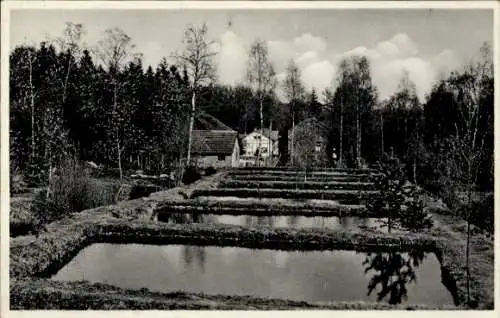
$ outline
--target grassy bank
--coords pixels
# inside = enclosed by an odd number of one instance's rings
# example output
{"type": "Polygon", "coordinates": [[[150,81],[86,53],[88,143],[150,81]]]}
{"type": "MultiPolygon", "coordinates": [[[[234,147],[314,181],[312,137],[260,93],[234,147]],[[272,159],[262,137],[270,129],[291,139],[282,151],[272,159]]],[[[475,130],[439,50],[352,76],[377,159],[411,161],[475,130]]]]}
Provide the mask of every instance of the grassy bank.
{"type": "Polygon", "coordinates": [[[368,182],[369,178],[366,176],[347,175],[325,176],[309,176],[305,179],[304,176],[294,175],[271,175],[249,174],[247,175],[233,175],[228,177],[232,180],[239,181],[275,181],[298,182],[368,182]]]}
{"type": "Polygon", "coordinates": [[[324,182],[314,181],[306,181],[308,182],[300,181],[295,182],[289,181],[268,181],[246,180],[229,180],[221,182],[219,188],[250,188],[273,189],[295,189],[318,190],[374,190],[374,186],[373,183],[367,182],[346,182],[328,181],[324,182]]]}
{"type": "Polygon", "coordinates": [[[345,200],[350,202],[354,202],[376,196],[380,192],[376,191],[342,190],[325,190],[321,191],[313,190],[278,189],[266,189],[244,188],[230,188],[220,189],[197,189],[192,192],[190,198],[195,198],[201,196],[232,196],[244,198],[252,197],[255,198],[278,198],[301,199],[341,200],[345,200]]]}
{"type": "Polygon", "coordinates": [[[155,213],[169,213],[176,212],[185,213],[194,212],[218,214],[268,216],[277,215],[299,215],[322,216],[335,216],[380,217],[386,216],[382,211],[376,212],[367,210],[363,205],[346,205],[335,203],[329,204],[325,203],[303,202],[294,202],[290,200],[285,200],[270,202],[266,200],[257,200],[211,201],[197,201],[195,198],[190,200],[163,202],[156,206],[155,213]]]}
{"type": "Polygon", "coordinates": [[[120,288],[100,283],[92,284],[85,282],[60,282],[35,279],[31,280],[17,280],[12,282],[11,291],[12,309],[77,310],[127,309],[144,310],[244,310],[302,310],[306,309],[327,310],[423,310],[435,309],[454,310],[460,309],[453,306],[431,307],[420,305],[391,305],[384,303],[350,302],[314,303],[302,301],[245,296],[217,295],[210,295],[199,293],[180,292],[165,293],[153,292],[146,289],[134,290],[120,288]]]}

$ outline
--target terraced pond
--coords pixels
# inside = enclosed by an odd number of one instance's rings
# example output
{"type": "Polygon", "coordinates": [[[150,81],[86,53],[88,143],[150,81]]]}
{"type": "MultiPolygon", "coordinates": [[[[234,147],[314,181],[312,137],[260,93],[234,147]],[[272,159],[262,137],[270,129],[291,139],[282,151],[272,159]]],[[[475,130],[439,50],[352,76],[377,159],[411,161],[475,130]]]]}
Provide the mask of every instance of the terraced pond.
{"type": "Polygon", "coordinates": [[[323,228],[339,230],[347,230],[363,228],[367,228],[376,229],[380,231],[387,231],[387,226],[383,225],[386,218],[337,217],[307,216],[264,216],[242,215],[227,215],[223,214],[219,215],[211,214],[185,213],[159,213],[155,218],[156,221],[174,224],[205,223],[203,224],[224,224],[237,225],[249,227],[254,226],[284,227],[293,228],[323,228]]]}
{"type": "Polygon", "coordinates": [[[370,254],[351,251],[285,251],[228,247],[180,245],[104,244],[100,243],[88,246],[51,278],[58,281],[74,281],[87,280],[91,282],[103,282],[127,289],[147,288],[153,291],[167,292],[179,290],[215,294],[251,295],[255,296],[314,301],[380,301],[392,303],[415,303],[433,305],[453,305],[453,300],[451,295],[441,283],[440,265],[435,255],[421,252],[403,253],[378,253],[370,254]]]}

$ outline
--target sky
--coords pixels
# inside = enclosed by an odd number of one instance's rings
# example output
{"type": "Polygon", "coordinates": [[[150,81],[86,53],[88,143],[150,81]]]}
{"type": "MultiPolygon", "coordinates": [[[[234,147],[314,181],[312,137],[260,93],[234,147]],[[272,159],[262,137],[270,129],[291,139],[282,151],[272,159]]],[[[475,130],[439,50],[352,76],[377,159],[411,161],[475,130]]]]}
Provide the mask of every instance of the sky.
{"type": "Polygon", "coordinates": [[[419,98],[423,99],[435,80],[451,71],[464,65],[479,52],[479,48],[484,41],[493,41],[493,11],[486,9],[295,9],[229,9],[181,10],[177,9],[135,10],[102,9],[54,10],[23,10],[11,10],[10,40],[11,50],[16,46],[25,43],[39,43],[49,36],[54,37],[62,34],[65,22],[82,23],[87,31],[84,40],[87,47],[94,47],[106,28],[118,27],[124,30],[132,39],[138,53],[142,53],[144,64],[155,67],[162,57],[168,57],[182,48],[181,42],[183,31],[188,24],[207,23],[210,39],[216,42],[218,77],[220,83],[234,85],[245,81],[248,47],[258,38],[267,42],[271,60],[274,64],[278,79],[283,79],[286,63],[293,58],[301,69],[304,85],[309,91],[313,88],[320,92],[333,85],[338,63],[342,58],[355,54],[363,54],[369,58],[373,80],[378,89],[380,99],[384,99],[391,95],[396,89],[404,70],[408,71],[411,80],[415,83],[419,98]]]}

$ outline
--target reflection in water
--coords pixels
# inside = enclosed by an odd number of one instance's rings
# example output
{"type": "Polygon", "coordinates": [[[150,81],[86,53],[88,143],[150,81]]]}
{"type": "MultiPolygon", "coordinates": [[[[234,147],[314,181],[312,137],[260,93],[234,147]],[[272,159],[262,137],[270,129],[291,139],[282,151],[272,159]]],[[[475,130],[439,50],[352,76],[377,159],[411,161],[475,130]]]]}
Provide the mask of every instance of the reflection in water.
{"type": "Polygon", "coordinates": [[[160,222],[179,224],[201,223],[208,224],[222,224],[239,225],[249,227],[259,226],[266,227],[280,227],[303,228],[324,228],[344,230],[359,229],[375,229],[381,231],[386,231],[383,226],[380,219],[374,218],[344,217],[301,216],[264,216],[242,215],[221,215],[194,213],[160,213],[157,218],[160,222]]]}
{"type": "Polygon", "coordinates": [[[210,294],[241,295],[324,302],[335,301],[387,301],[383,295],[387,295],[390,303],[398,303],[408,296],[409,303],[437,305],[454,303],[452,296],[441,283],[439,262],[434,254],[428,254],[424,261],[422,255],[408,257],[405,253],[377,254],[369,255],[352,251],[284,251],[227,247],[180,245],[100,244],[91,245],[84,249],[55,275],[51,279],[61,281],[74,281],[87,280],[92,283],[103,282],[124,288],[135,289],[146,287],[153,291],[172,292],[176,291],[201,292],[210,294]],[[408,278],[408,264],[418,273],[418,282],[406,283],[417,275],[413,272],[408,278]],[[381,284],[385,291],[376,295],[381,284]],[[369,275],[364,274],[366,269],[369,275]]]}
{"type": "Polygon", "coordinates": [[[288,220],[288,224],[292,227],[296,227],[298,224],[298,216],[293,215],[295,216],[290,216],[288,220]]]}
{"type": "Polygon", "coordinates": [[[378,286],[377,300],[380,301],[388,297],[388,304],[400,304],[404,298],[405,302],[408,297],[407,293],[408,291],[406,285],[417,281],[416,269],[422,262],[425,256],[423,251],[413,251],[405,254],[396,252],[386,253],[378,253],[374,254],[368,253],[363,263],[365,267],[365,273],[375,271],[374,275],[372,276],[368,285],[368,297],[378,286]]]}
{"type": "Polygon", "coordinates": [[[184,245],[182,250],[183,250],[182,256],[183,256],[184,263],[187,265],[197,264],[198,268],[203,272],[205,271],[205,266],[206,256],[205,247],[203,246],[188,245],[184,245]]]}

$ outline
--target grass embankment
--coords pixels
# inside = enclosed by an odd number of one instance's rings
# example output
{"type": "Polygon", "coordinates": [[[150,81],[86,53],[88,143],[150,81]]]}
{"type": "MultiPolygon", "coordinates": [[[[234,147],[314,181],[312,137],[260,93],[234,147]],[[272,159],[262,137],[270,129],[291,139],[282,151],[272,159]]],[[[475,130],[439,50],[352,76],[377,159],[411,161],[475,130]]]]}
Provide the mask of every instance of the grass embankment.
{"type": "Polygon", "coordinates": [[[299,181],[295,182],[287,181],[262,181],[246,180],[248,181],[240,180],[229,180],[221,182],[219,188],[250,188],[273,189],[295,189],[318,190],[374,190],[374,184],[369,182],[348,182],[328,181],[324,182],[312,181],[299,181]]]}
{"type": "Polygon", "coordinates": [[[249,174],[253,173],[266,174],[292,174],[323,175],[346,174],[369,174],[379,172],[375,169],[354,169],[344,168],[323,168],[319,169],[307,170],[295,168],[286,168],[278,167],[274,168],[266,167],[244,167],[236,169],[229,172],[232,174],[249,174]]]}
{"type": "Polygon", "coordinates": [[[257,198],[276,198],[305,199],[338,200],[347,201],[355,203],[368,198],[372,198],[378,194],[378,191],[344,190],[325,190],[321,191],[313,190],[277,189],[265,189],[243,188],[230,188],[220,189],[196,189],[192,191],[190,198],[195,198],[201,196],[234,196],[244,198],[252,197],[257,198]]]}
{"type": "Polygon", "coordinates": [[[15,280],[11,289],[12,300],[11,309],[28,309],[32,308],[48,310],[54,309],[63,310],[109,309],[162,310],[288,310],[320,309],[325,310],[420,310],[437,309],[454,310],[461,309],[453,306],[431,307],[420,305],[391,305],[384,303],[358,302],[312,303],[308,302],[246,296],[214,295],[208,295],[201,293],[175,292],[169,293],[150,292],[146,289],[134,290],[128,290],[100,283],[92,284],[85,282],[62,282],[35,279],[31,280],[15,280]]]}
{"type": "Polygon", "coordinates": [[[252,174],[247,175],[236,175],[228,176],[230,180],[241,181],[275,181],[298,182],[369,182],[370,180],[368,176],[358,175],[349,175],[327,176],[309,176],[305,179],[304,176],[288,175],[270,175],[252,174]]]}
{"type": "Polygon", "coordinates": [[[10,236],[28,235],[28,234],[37,232],[37,221],[34,214],[32,213],[33,205],[35,199],[36,193],[24,193],[26,194],[17,195],[10,198],[10,211],[9,215],[10,229],[10,236]]]}
{"type": "MultiPolygon", "coordinates": [[[[432,216],[434,221],[434,227],[428,231],[429,234],[444,239],[437,245],[440,253],[436,253],[440,260],[446,274],[449,273],[454,279],[455,286],[460,303],[464,303],[467,299],[466,260],[467,225],[465,221],[459,217],[450,214],[433,200],[428,198],[426,203],[430,207],[429,212],[432,216]]],[[[471,229],[470,252],[470,273],[471,277],[470,286],[470,293],[473,305],[477,305],[477,309],[494,309],[494,237],[489,233],[472,224],[471,229]]]]}
{"type": "Polygon", "coordinates": [[[384,212],[377,213],[367,210],[363,205],[345,205],[332,202],[319,202],[317,203],[313,200],[306,200],[302,202],[285,199],[278,200],[274,199],[265,200],[253,199],[245,200],[236,198],[230,201],[215,200],[204,200],[200,201],[195,199],[180,201],[166,201],[157,205],[154,213],[187,213],[194,212],[216,214],[243,215],[268,216],[302,215],[319,216],[335,216],[342,217],[346,216],[367,217],[385,217],[384,212]]]}

